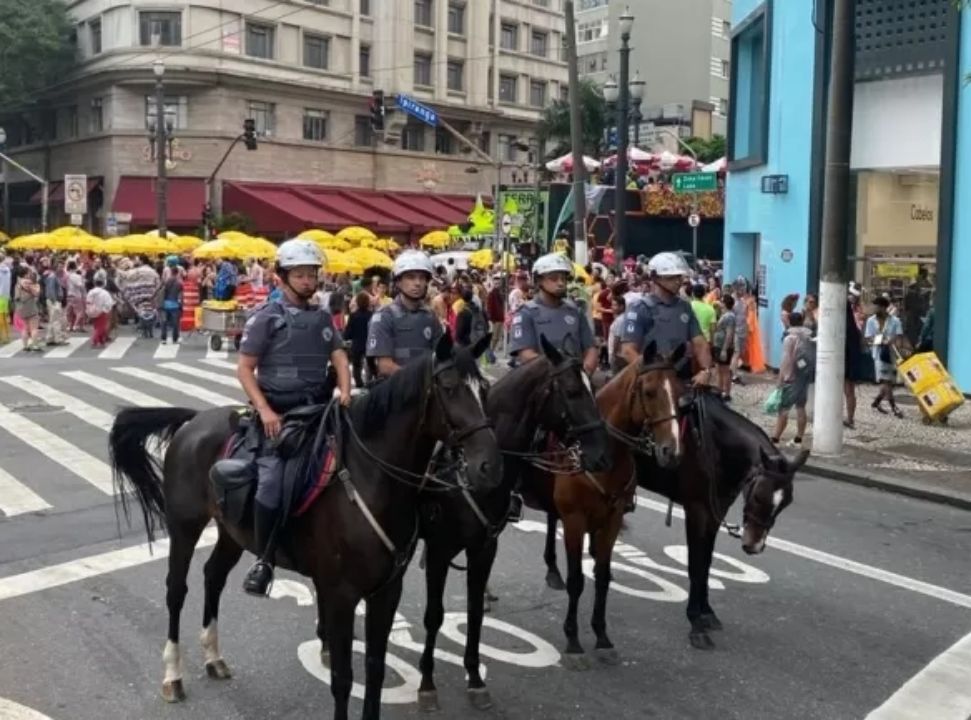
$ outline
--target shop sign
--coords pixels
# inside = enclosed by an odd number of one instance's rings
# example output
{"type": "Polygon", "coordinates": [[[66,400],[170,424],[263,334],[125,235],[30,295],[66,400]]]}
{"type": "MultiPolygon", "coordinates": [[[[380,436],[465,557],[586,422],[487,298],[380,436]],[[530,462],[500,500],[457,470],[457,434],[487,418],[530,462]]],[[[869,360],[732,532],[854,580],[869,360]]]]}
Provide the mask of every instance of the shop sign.
{"type": "Polygon", "coordinates": [[[899,278],[916,279],[919,271],[919,265],[916,263],[876,263],[874,270],[874,274],[880,278],[899,278]]]}

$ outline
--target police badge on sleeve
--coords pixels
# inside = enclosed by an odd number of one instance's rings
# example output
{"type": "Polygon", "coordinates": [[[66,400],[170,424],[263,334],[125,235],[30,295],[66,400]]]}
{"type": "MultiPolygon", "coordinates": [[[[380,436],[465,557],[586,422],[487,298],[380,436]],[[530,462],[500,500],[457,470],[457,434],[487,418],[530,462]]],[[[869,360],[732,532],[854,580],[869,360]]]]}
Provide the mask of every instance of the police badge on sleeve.
{"type": "Polygon", "coordinates": [[[333,338],[334,334],[332,328],[328,327],[323,329],[322,334],[323,340],[326,342],[331,342],[333,338]]]}
{"type": "Polygon", "coordinates": [[[432,328],[429,326],[424,328],[423,333],[425,339],[427,340],[431,340],[432,338],[433,333],[432,328]]]}

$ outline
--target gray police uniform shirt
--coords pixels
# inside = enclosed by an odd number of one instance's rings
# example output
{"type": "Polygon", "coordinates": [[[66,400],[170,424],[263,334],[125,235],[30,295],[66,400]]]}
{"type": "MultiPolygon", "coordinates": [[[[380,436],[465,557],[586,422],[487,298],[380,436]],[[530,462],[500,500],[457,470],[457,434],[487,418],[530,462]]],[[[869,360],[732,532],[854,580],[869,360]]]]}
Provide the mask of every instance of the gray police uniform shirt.
{"type": "Polygon", "coordinates": [[[510,353],[515,354],[526,348],[542,354],[540,337],[544,336],[556,348],[562,350],[567,335],[571,335],[578,345],[581,355],[595,344],[592,328],[587,318],[571,300],[564,300],[559,306],[551,306],[535,299],[524,304],[513,317],[511,325],[510,353]]]}
{"type": "Polygon", "coordinates": [[[297,393],[318,391],[324,387],[330,356],[333,351],[342,347],[343,340],[334,325],[332,316],[325,310],[316,306],[305,308],[290,303],[285,300],[264,303],[256,308],[246,322],[239,349],[241,353],[257,357],[257,380],[262,390],[272,393],[297,393]]]}
{"type": "Polygon", "coordinates": [[[391,357],[398,365],[403,366],[412,360],[430,354],[443,333],[441,324],[433,312],[423,304],[415,310],[409,310],[400,299],[396,298],[392,303],[382,308],[372,316],[369,327],[366,353],[368,357],[391,357]]]}
{"type": "Polygon", "coordinates": [[[688,343],[688,356],[693,355],[691,344],[692,339],[702,335],[700,326],[689,302],[677,295],[667,303],[651,293],[628,307],[625,314],[625,321],[621,340],[625,343],[633,343],[641,352],[651,340],[656,341],[659,353],[668,354],[673,352],[681,345],[688,343]]]}

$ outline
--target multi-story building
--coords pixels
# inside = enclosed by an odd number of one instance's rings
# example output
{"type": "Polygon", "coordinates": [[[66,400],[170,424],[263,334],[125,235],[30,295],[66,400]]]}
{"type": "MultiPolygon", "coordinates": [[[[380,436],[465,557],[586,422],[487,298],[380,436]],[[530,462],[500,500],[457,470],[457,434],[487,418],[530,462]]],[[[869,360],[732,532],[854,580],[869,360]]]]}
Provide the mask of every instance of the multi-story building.
{"type": "MultiPolygon", "coordinates": [[[[498,162],[525,162],[522,144],[535,144],[535,126],[545,105],[565,91],[567,72],[561,54],[564,20],[562,0],[234,0],[171,0],[163,5],[147,0],[73,0],[67,4],[77,23],[78,69],[66,84],[45,90],[43,110],[0,117],[8,137],[8,149],[21,163],[56,181],[65,173],[86,173],[91,180],[94,209],[88,224],[98,231],[112,212],[132,215],[131,226],[154,225],[152,134],[156,116],[154,63],[164,62],[164,114],[175,136],[168,164],[170,178],[169,225],[198,227],[204,200],[202,179],[210,175],[247,118],[255,120],[260,146],[256,152],[235,151],[223,167],[211,196],[219,212],[225,187],[233,186],[231,210],[246,209],[261,217],[261,198],[271,198],[279,216],[260,229],[271,234],[312,222],[337,224],[355,213],[345,197],[329,205],[311,196],[315,187],[381,192],[371,205],[408,192],[469,195],[490,190],[496,173],[441,126],[432,128],[397,111],[389,114],[382,138],[372,131],[369,106],[374,90],[384,91],[390,108],[400,92],[434,108],[441,117],[498,162]],[[301,192],[266,187],[266,183],[301,184],[301,192]]],[[[10,225],[36,224],[36,187],[11,171],[13,210],[10,225]]],[[[384,215],[372,207],[363,215],[384,215]]]]}
{"type": "Polygon", "coordinates": [[[646,82],[641,111],[641,145],[665,144],[665,133],[656,130],[663,127],[683,137],[694,134],[704,137],[726,133],[730,52],[729,42],[732,0],[693,0],[686,2],[665,0],[579,0],[577,16],[580,72],[601,85],[611,76],[618,79],[620,38],[617,30],[619,17],[628,7],[636,19],[631,39],[630,71],[632,78],[636,72],[646,82]]]}

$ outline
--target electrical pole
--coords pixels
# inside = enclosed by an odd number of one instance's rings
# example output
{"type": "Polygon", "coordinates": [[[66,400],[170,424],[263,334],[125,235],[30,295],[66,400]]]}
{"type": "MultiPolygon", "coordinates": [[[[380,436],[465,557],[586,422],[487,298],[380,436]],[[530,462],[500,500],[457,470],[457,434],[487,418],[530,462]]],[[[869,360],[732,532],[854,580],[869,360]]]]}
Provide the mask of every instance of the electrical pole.
{"type": "Polygon", "coordinates": [[[629,73],[631,25],[633,21],[628,8],[621,18],[621,33],[619,91],[619,98],[617,106],[617,159],[615,169],[615,227],[614,234],[615,257],[618,270],[622,271],[624,259],[627,249],[627,189],[630,107],[629,73]]]}
{"type": "Polygon", "coordinates": [[[586,211],[585,190],[586,171],[583,153],[583,136],[577,48],[575,10],[573,0],[565,0],[566,22],[566,44],[569,84],[571,139],[573,163],[573,180],[572,191],[574,207],[574,261],[581,265],[587,265],[586,211]]]}
{"type": "Polygon", "coordinates": [[[817,381],[815,390],[813,452],[824,455],[838,455],[843,449],[843,395],[845,350],[847,281],[846,277],[849,195],[849,172],[854,82],[854,0],[835,0],[829,29],[831,36],[830,73],[827,96],[828,103],[820,271],[820,310],[817,345],[817,381]]]}

